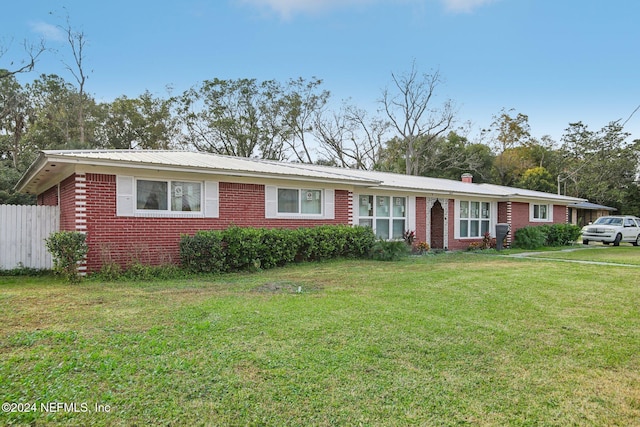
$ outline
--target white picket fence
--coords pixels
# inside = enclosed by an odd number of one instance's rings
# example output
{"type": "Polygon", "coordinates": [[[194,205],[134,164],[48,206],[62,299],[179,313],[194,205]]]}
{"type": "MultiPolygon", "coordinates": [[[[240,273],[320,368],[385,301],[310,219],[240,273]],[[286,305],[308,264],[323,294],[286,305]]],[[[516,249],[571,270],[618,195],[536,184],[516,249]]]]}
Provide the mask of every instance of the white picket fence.
{"type": "Polygon", "coordinates": [[[53,264],[51,256],[46,249],[44,240],[52,233],[59,230],[59,206],[33,206],[11,205],[0,205],[0,269],[12,269],[20,266],[39,269],[51,269],[53,264]]]}

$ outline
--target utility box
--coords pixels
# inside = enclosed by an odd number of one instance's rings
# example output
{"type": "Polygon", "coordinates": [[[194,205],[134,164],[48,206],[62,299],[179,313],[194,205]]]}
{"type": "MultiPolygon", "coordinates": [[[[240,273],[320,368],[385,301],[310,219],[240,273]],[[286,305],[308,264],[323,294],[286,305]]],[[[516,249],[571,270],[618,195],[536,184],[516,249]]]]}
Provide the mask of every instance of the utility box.
{"type": "Polygon", "coordinates": [[[503,248],[503,242],[510,230],[510,225],[507,223],[499,223],[497,224],[496,225],[496,250],[502,250],[503,248]]]}

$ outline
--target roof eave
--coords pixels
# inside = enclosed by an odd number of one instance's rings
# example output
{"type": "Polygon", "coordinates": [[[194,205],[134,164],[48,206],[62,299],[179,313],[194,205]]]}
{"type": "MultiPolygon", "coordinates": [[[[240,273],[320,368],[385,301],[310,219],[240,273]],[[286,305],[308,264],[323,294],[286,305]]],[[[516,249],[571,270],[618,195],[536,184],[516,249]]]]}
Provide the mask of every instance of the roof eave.
{"type": "Polygon", "coordinates": [[[174,172],[182,172],[211,174],[233,176],[249,178],[292,179],[309,182],[322,183],[330,182],[334,184],[362,187],[368,187],[378,185],[381,181],[366,179],[349,179],[345,177],[317,177],[294,174],[286,174],[263,172],[253,172],[240,170],[217,168],[208,168],[200,166],[176,166],[159,163],[137,162],[81,157],[72,157],[56,152],[41,151],[38,157],[21,178],[14,188],[18,191],[24,191],[35,177],[40,173],[47,163],[52,162],[68,164],[101,167],[126,168],[152,170],[162,170],[174,172]]]}

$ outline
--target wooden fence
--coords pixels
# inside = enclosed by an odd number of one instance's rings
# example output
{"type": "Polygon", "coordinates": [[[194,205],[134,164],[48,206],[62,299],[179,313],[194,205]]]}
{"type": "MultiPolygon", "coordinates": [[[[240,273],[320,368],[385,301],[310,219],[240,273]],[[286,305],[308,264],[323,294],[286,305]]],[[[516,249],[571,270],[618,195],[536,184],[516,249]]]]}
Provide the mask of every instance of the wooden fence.
{"type": "Polygon", "coordinates": [[[52,269],[52,258],[46,249],[44,240],[52,233],[59,230],[59,206],[34,206],[0,205],[0,269],[12,269],[20,266],[39,269],[52,269]]]}

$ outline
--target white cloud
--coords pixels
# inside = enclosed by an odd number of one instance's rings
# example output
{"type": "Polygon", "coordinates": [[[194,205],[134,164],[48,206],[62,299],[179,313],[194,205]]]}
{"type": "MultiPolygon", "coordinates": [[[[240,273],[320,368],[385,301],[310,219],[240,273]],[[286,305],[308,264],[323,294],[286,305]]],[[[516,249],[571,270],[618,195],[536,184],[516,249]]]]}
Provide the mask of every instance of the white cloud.
{"type": "Polygon", "coordinates": [[[494,2],[496,0],[442,0],[445,8],[451,12],[458,13],[468,13],[481,6],[494,2]]]}
{"type": "Polygon", "coordinates": [[[29,24],[33,31],[41,35],[45,40],[61,41],[65,41],[65,35],[63,31],[59,27],[43,22],[33,22],[29,24]]]}
{"type": "Polygon", "coordinates": [[[286,19],[290,18],[293,15],[300,13],[317,13],[325,11],[332,8],[371,3],[374,0],[240,0],[240,2],[253,5],[260,7],[266,7],[274,11],[286,19]]]}
{"type": "MultiPolygon", "coordinates": [[[[263,9],[271,10],[285,19],[289,19],[296,14],[315,14],[325,12],[332,9],[383,2],[401,4],[425,5],[435,0],[237,0],[239,3],[246,4],[263,9]]],[[[440,0],[445,9],[453,13],[468,13],[481,6],[494,2],[495,0],[440,0]]]]}

